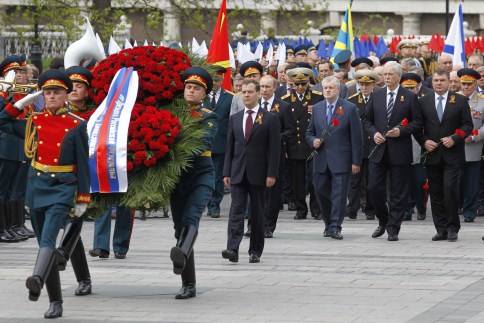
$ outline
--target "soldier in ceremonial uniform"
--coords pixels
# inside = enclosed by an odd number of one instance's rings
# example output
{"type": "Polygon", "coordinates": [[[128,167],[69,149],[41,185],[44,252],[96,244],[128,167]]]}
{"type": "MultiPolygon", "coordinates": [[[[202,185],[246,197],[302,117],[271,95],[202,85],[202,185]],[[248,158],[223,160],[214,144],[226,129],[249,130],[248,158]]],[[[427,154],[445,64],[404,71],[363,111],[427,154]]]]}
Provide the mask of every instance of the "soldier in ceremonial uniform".
{"type": "Polygon", "coordinates": [[[206,131],[202,143],[204,151],[198,156],[194,156],[190,166],[182,174],[180,180],[172,193],[170,201],[177,242],[176,246],[172,248],[170,257],[173,262],[173,269],[175,274],[181,274],[182,286],[175,299],[186,299],[196,296],[196,284],[195,265],[193,247],[198,234],[199,221],[212,196],[214,190],[215,174],[211,154],[211,150],[218,126],[217,114],[208,109],[200,107],[207,94],[211,92],[213,84],[212,78],[207,71],[199,67],[192,67],[183,72],[182,79],[185,85],[184,98],[191,108],[191,113],[204,127],[206,131]]]}
{"type": "Polygon", "coordinates": [[[48,70],[39,76],[38,86],[42,91],[30,94],[13,104],[9,104],[0,114],[0,130],[14,134],[26,140],[25,155],[33,160],[29,170],[25,204],[29,207],[33,227],[40,247],[33,273],[26,281],[30,301],[37,301],[44,285],[46,286],[50,303],[49,309],[44,315],[45,319],[61,317],[63,313],[60,279],[56,256],[56,240],[60,229],[73,208],[75,216],[81,216],[85,211],[90,200],[89,188],[88,139],[86,122],[70,112],[66,105],[67,95],[72,89],[72,83],[66,73],[59,70],[48,70]],[[33,114],[26,120],[14,120],[23,113],[23,108],[31,104],[43,91],[46,109],[40,113],[33,114]]]}
{"type": "MultiPolygon", "coordinates": [[[[366,220],[371,220],[375,219],[375,213],[367,192],[368,181],[369,153],[369,149],[371,138],[366,129],[363,127],[363,148],[361,170],[359,173],[351,174],[349,186],[348,199],[348,204],[346,210],[346,215],[351,219],[356,219],[360,206],[366,215],[366,220]]],[[[369,98],[375,87],[375,83],[379,78],[378,74],[370,70],[360,70],[355,73],[355,79],[358,85],[359,91],[348,98],[349,101],[357,106],[358,113],[363,126],[363,122],[366,111],[366,106],[369,100],[369,98]]]]}
{"type": "Polygon", "coordinates": [[[479,189],[480,167],[482,153],[484,142],[484,95],[477,92],[477,80],[481,78],[480,74],[474,70],[469,68],[462,68],[457,73],[460,78],[462,89],[462,94],[468,98],[468,102],[471,109],[471,113],[473,124],[473,130],[469,136],[465,139],[465,153],[466,161],[463,168],[461,178],[461,201],[463,212],[464,222],[474,222],[477,212],[477,200],[479,189]]]}
{"type": "MultiPolygon", "coordinates": [[[[75,219],[69,218],[64,227],[64,233],[57,249],[57,256],[59,271],[65,270],[67,262],[70,258],[72,267],[79,285],[75,291],[75,295],[80,296],[91,294],[92,289],[91,284],[91,279],[89,269],[86,258],[84,246],[80,235],[84,218],[80,217],[75,219]]],[[[73,84],[73,90],[69,93],[68,100],[68,107],[72,113],[76,114],[87,111],[86,103],[88,92],[93,76],[91,72],[87,69],[79,66],[73,66],[65,70],[73,84]]]]}
{"type": "Polygon", "coordinates": [[[312,70],[305,68],[296,68],[288,71],[288,76],[294,82],[295,90],[280,99],[290,104],[284,115],[284,123],[288,134],[286,137],[286,147],[288,158],[288,163],[291,170],[291,177],[292,187],[296,209],[295,220],[306,219],[308,211],[308,207],[306,201],[306,186],[308,187],[310,195],[310,207],[311,215],[318,219],[323,219],[314,194],[314,190],[311,178],[312,174],[312,162],[306,162],[311,152],[311,147],[306,143],[305,138],[307,128],[311,119],[312,109],[313,105],[323,100],[323,95],[321,91],[309,90],[309,78],[313,76],[312,70]]]}
{"type": "MultiPolygon", "coordinates": [[[[23,225],[25,221],[24,199],[29,165],[23,150],[24,143],[23,139],[5,132],[0,132],[0,242],[13,242],[24,241],[31,237],[35,237],[34,233],[23,225]]],[[[19,56],[15,54],[6,58],[0,65],[0,73],[4,78],[9,71],[15,71],[15,83],[24,85],[28,83],[25,55],[19,56]]],[[[3,109],[9,102],[23,98],[28,93],[17,93],[13,94],[7,91],[0,91],[0,105],[3,109]]],[[[23,119],[34,110],[30,105],[18,119],[23,119]]],[[[4,83],[3,88],[7,90],[10,86],[4,83]]]]}

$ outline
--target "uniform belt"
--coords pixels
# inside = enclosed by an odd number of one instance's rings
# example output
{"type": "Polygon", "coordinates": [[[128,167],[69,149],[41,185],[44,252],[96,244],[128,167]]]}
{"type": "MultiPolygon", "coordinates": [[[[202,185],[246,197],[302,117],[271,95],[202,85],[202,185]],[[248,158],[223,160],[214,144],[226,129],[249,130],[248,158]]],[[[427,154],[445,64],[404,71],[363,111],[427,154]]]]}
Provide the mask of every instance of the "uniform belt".
{"type": "Polygon", "coordinates": [[[36,161],[33,160],[31,164],[33,168],[47,173],[48,172],[59,172],[66,173],[73,172],[77,169],[75,165],[45,165],[36,161]]]}
{"type": "Polygon", "coordinates": [[[205,151],[201,154],[200,155],[200,156],[209,157],[211,157],[211,151],[205,151]]]}

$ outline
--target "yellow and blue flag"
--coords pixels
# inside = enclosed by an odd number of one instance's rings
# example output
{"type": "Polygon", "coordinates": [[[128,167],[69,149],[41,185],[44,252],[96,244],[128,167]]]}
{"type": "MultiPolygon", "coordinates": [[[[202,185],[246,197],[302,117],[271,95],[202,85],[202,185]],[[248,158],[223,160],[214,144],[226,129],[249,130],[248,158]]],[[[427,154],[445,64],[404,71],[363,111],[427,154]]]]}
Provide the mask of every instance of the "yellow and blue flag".
{"type": "Polygon", "coordinates": [[[352,53],[352,57],[354,57],[353,33],[351,12],[352,0],[351,0],[348,6],[343,20],[341,26],[334,48],[331,54],[331,61],[334,61],[334,57],[339,53],[344,50],[350,50],[352,53]]]}

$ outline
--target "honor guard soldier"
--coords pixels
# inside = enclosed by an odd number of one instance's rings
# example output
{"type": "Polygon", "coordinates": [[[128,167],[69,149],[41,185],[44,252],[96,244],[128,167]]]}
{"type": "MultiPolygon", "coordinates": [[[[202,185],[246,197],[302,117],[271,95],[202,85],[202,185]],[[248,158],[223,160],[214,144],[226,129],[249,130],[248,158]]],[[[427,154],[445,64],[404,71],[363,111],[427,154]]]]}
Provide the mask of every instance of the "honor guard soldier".
{"type": "MultiPolygon", "coordinates": [[[[66,222],[64,228],[64,232],[57,249],[57,256],[59,271],[65,270],[67,262],[70,258],[72,267],[79,285],[75,291],[75,295],[80,296],[90,294],[92,290],[90,273],[86,258],[84,246],[80,235],[84,218],[80,217],[75,219],[69,218],[66,222]]],[[[78,66],[72,66],[65,71],[73,83],[73,88],[68,97],[68,107],[71,112],[75,114],[86,111],[86,101],[88,94],[89,87],[93,77],[91,73],[85,68],[78,66]]]]}
{"type": "Polygon", "coordinates": [[[311,147],[306,143],[305,138],[307,128],[311,119],[312,109],[313,105],[324,99],[322,92],[313,90],[309,90],[309,79],[314,76],[310,69],[298,67],[289,71],[287,75],[294,83],[295,88],[291,93],[284,96],[281,99],[288,103],[289,107],[284,116],[284,123],[288,134],[286,137],[286,149],[288,157],[288,163],[291,170],[291,177],[292,187],[296,209],[295,220],[306,219],[308,211],[308,207],[306,201],[306,187],[309,187],[310,197],[310,205],[311,215],[316,218],[322,218],[315,196],[311,178],[312,174],[312,162],[308,163],[307,160],[311,152],[311,147]]]}
{"type": "Polygon", "coordinates": [[[190,166],[183,171],[179,182],[171,194],[170,201],[177,242],[176,246],[171,249],[170,257],[173,263],[173,270],[175,274],[181,274],[182,286],[175,299],[186,299],[196,296],[196,284],[195,265],[193,247],[198,234],[199,221],[212,196],[214,190],[215,174],[211,154],[211,150],[218,127],[217,114],[208,109],[200,107],[207,94],[211,92],[213,85],[213,79],[207,71],[199,67],[191,67],[182,74],[182,80],[185,84],[184,97],[191,109],[190,113],[202,124],[205,130],[205,134],[201,144],[204,150],[200,155],[194,156],[190,166]]]}
{"type": "Polygon", "coordinates": [[[40,247],[33,272],[26,282],[30,301],[37,301],[44,285],[46,286],[50,303],[49,309],[44,315],[45,319],[61,317],[63,313],[60,279],[56,256],[56,240],[60,229],[73,208],[75,216],[79,217],[84,213],[90,200],[90,190],[88,158],[88,139],[86,122],[69,111],[66,105],[67,95],[72,89],[72,82],[64,71],[57,70],[48,70],[40,75],[38,85],[41,91],[29,95],[13,104],[9,104],[0,114],[0,130],[25,138],[25,153],[28,158],[32,158],[31,166],[29,170],[25,204],[29,207],[33,227],[40,247]],[[19,122],[16,118],[23,113],[23,108],[31,104],[43,91],[45,106],[44,112],[32,114],[27,120],[19,122]]]}
{"type": "MultiPolygon", "coordinates": [[[[25,226],[25,214],[24,199],[29,165],[24,153],[24,140],[18,137],[5,132],[0,132],[0,242],[17,242],[26,240],[30,237],[35,237],[34,233],[25,226]]],[[[0,73],[5,78],[8,72],[16,74],[9,80],[16,85],[28,85],[27,66],[24,56],[13,55],[8,57],[0,63],[0,73]]],[[[9,103],[15,100],[19,100],[24,97],[27,93],[16,93],[24,91],[19,87],[12,84],[3,83],[0,93],[0,106],[3,108],[9,103]],[[16,92],[12,94],[12,89],[16,92]]],[[[30,105],[17,119],[22,119],[33,111],[30,105]]]]}
{"type": "Polygon", "coordinates": [[[377,73],[371,70],[360,70],[355,73],[355,79],[360,90],[348,98],[348,101],[356,105],[362,126],[363,134],[363,146],[361,170],[359,173],[351,174],[348,195],[348,204],[346,210],[346,215],[351,219],[357,219],[357,213],[360,207],[365,214],[367,220],[375,220],[375,212],[367,193],[368,179],[369,155],[369,149],[371,137],[363,126],[363,122],[366,111],[366,106],[369,100],[371,94],[375,88],[375,84],[379,77],[377,73]]]}
{"type": "Polygon", "coordinates": [[[456,72],[460,79],[462,90],[462,94],[468,98],[468,102],[471,109],[471,113],[473,125],[473,130],[469,136],[465,139],[465,153],[466,161],[462,170],[461,187],[462,198],[461,199],[464,221],[467,222],[473,222],[477,214],[477,199],[479,191],[480,167],[482,156],[484,129],[484,95],[477,92],[477,82],[481,77],[477,71],[469,68],[463,68],[456,72]]]}

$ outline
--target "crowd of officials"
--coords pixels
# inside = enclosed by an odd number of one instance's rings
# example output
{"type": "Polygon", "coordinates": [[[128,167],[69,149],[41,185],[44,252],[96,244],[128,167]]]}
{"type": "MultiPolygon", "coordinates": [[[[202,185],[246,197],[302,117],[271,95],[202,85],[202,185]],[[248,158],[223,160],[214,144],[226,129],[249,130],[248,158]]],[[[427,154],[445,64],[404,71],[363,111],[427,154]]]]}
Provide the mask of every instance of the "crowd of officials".
{"type": "MultiPolygon", "coordinates": [[[[268,66],[265,59],[240,63],[232,78],[234,93],[222,88],[224,68],[219,67],[213,76],[201,67],[190,67],[182,76],[185,100],[206,131],[202,141],[203,151],[183,173],[170,199],[176,242],[170,253],[174,273],[181,275],[182,287],[175,298],[184,299],[196,296],[196,282],[194,248],[200,220],[205,211],[213,218],[220,218],[220,204],[227,189],[231,194],[226,247],[221,256],[232,262],[239,262],[239,247],[244,235],[250,237],[249,262],[260,263],[266,238],[273,238],[279,213],[287,205],[297,222],[312,217],[323,222],[322,236],[339,240],[343,239],[342,228],[345,217],[355,220],[360,209],[368,221],[377,219],[378,224],[371,236],[377,238],[387,233],[387,241],[398,241],[402,221],[426,219],[429,196],[432,207],[431,214],[436,231],[433,241],[458,239],[461,213],[465,222],[473,222],[476,217],[484,215],[484,172],[482,168],[484,125],[484,75],[483,56],[478,53],[468,56],[467,68],[453,65],[451,56],[434,57],[424,42],[401,40],[398,57],[389,56],[352,59],[350,51],[341,51],[332,61],[320,60],[315,46],[287,46],[287,58],[285,64],[268,66]]],[[[45,285],[51,304],[44,318],[62,317],[63,305],[59,273],[71,262],[78,284],[75,295],[92,294],[91,278],[82,241],[80,237],[84,214],[90,201],[86,121],[76,115],[89,107],[88,90],[93,77],[87,66],[75,66],[65,70],[53,68],[35,76],[35,69],[27,64],[24,56],[12,55],[0,63],[0,76],[4,78],[0,91],[0,243],[11,243],[37,237],[39,251],[33,272],[26,281],[30,301],[37,301],[45,285]],[[33,231],[25,226],[25,216],[30,215],[33,231]],[[57,236],[62,228],[64,232],[57,246],[57,236]]],[[[121,206],[112,206],[117,211],[113,245],[115,258],[124,259],[128,251],[134,211],[121,206]]],[[[92,257],[109,258],[111,215],[111,208],[96,219],[93,249],[87,252],[92,257]]]]}

